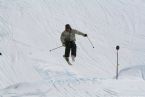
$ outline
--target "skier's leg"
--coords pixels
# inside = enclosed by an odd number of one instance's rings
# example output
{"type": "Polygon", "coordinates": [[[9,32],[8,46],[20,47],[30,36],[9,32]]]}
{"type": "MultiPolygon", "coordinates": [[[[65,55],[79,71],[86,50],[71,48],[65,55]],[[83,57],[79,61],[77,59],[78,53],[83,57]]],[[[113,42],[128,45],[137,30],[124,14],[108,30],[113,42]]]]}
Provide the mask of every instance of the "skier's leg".
{"type": "Polygon", "coordinates": [[[71,45],[71,56],[73,61],[75,61],[76,53],[76,45],[74,41],[71,45]]]}
{"type": "Polygon", "coordinates": [[[65,57],[68,62],[69,60],[70,51],[71,47],[70,49],[70,43],[68,42],[67,41],[65,49],[65,53],[64,57],[65,57]]]}

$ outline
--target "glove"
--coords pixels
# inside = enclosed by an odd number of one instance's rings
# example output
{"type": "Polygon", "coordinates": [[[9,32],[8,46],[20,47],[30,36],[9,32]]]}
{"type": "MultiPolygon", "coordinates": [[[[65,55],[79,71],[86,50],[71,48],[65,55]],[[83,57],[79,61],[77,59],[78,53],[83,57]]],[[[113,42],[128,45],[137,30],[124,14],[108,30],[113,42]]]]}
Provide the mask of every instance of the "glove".
{"type": "Polygon", "coordinates": [[[84,37],[87,37],[87,34],[84,34],[84,37]]]}

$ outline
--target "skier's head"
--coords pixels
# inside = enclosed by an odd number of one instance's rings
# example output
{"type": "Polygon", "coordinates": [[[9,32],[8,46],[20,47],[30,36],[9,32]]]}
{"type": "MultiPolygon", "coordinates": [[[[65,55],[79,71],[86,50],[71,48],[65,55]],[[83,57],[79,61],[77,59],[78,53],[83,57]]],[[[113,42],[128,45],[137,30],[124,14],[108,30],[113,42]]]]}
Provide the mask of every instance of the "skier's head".
{"type": "Polygon", "coordinates": [[[68,24],[66,24],[65,27],[65,31],[70,32],[68,31],[72,30],[71,26],[68,24]]]}

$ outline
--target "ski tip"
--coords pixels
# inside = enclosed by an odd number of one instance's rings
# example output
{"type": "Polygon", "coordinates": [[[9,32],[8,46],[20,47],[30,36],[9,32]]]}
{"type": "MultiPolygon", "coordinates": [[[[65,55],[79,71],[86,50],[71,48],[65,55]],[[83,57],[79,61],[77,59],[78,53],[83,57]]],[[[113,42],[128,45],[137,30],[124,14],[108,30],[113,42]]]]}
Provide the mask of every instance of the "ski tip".
{"type": "Polygon", "coordinates": [[[68,62],[66,62],[70,65],[72,65],[72,63],[68,62]]]}

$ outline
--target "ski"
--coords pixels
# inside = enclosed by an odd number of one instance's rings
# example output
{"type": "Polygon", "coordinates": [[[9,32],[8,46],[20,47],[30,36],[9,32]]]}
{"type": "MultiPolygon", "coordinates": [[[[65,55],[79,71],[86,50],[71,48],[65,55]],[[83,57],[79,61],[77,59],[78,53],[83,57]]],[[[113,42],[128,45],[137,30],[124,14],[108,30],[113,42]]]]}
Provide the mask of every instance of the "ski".
{"type": "Polygon", "coordinates": [[[69,60],[69,58],[68,60],[65,56],[64,58],[68,64],[68,65],[72,65],[72,64],[69,60]]]}
{"type": "Polygon", "coordinates": [[[68,61],[66,62],[70,65],[71,65],[73,64],[68,61]]]}

